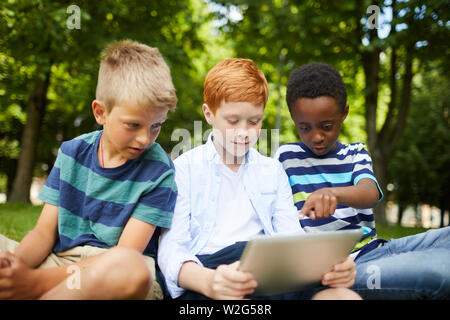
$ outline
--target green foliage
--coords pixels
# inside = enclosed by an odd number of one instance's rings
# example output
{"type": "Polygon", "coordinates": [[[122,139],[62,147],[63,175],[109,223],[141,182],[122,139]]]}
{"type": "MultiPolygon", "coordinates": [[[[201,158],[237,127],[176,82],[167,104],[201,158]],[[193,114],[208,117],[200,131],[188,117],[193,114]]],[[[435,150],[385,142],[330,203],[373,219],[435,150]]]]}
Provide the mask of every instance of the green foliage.
{"type": "Polygon", "coordinates": [[[441,197],[447,195],[450,189],[450,173],[448,169],[450,165],[450,126],[448,98],[443,92],[450,92],[450,81],[447,75],[441,74],[439,66],[435,63],[430,67],[426,67],[417,79],[417,85],[411,106],[411,110],[405,131],[399,142],[399,145],[389,166],[390,180],[394,182],[395,187],[394,194],[397,201],[413,204],[426,203],[437,206],[441,205],[441,197]]]}
{"type": "Polygon", "coordinates": [[[193,14],[194,7],[198,10],[203,10],[204,5],[200,0],[187,1],[134,1],[130,0],[93,2],[85,0],[77,1],[76,5],[81,9],[80,29],[69,29],[67,23],[70,13],[66,9],[72,4],[68,1],[27,0],[21,1],[9,0],[0,4],[0,89],[0,172],[4,172],[15,165],[10,160],[17,159],[22,130],[26,117],[24,110],[29,96],[32,90],[35,77],[40,77],[49,69],[51,73],[50,85],[47,95],[47,105],[40,132],[36,171],[36,175],[46,174],[50,170],[55,159],[57,149],[61,142],[98,128],[92,115],[91,104],[95,96],[96,81],[101,52],[111,41],[125,39],[133,39],[158,48],[170,66],[179,101],[177,113],[170,115],[166,125],[167,130],[162,131],[159,141],[167,151],[174,144],[171,140],[171,129],[193,124],[200,114],[191,110],[196,106],[200,110],[202,98],[202,82],[196,71],[193,58],[203,53],[203,44],[197,33],[198,27],[208,21],[208,14],[204,15],[193,14]]]}
{"type": "Polygon", "coordinates": [[[362,94],[364,80],[362,71],[359,67],[357,49],[360,43],[357,34],[358,22],[355,18],[363,15],[363,9],[353,4],[331,1],[244,1],[216,1],[229,10],[218,11],[218,17],[228,21],[222,27],[224,34],[229,35],[233,42],[237,56],[247,57],[252,59],[261,67],[270,83],[270,96],[266,111],[263,128],[277,128],[277,115],[280,119],[281,137],[281,143],[299,140],[285,103],[285,95],[287,79],[290,71],[296,66],[315,61],[331,63],[341,71],[347,87],[351,112],[343,127],[341,134],[341,142],[347,142],[361,141],[365,143],[366,137],[364,129],[364,114],[362,94]],[[233,4],[242,12],[243,19],[233,20],[229,18],[233,4]]]}
{"type": "Polygon", "coordinates": [[[15,159],[19,158],[19,143],[17,139],[10,139],[7,133],[14,132],[14,124],[23,124],[26,118],[26,115],[18,104],[10,104],[0,115],[0,131],[3,137],[0,141],[0,157],[15,159]]]}
{"type": "Polygon", "coordinates": [[[264,127],[274,128],[278,111],[281,117],[282,139],[298,140],[283,97],[288,74],[296,66],[315,61],[331,63],[341,72],[347,88],[350,113],[342,128],[340,139],[344,143],[360,141],[365,143],[368,136],[364,129],[369,119],[366,113],[364,95],[375,88],[366,88],[363,60],[366,53],[380,50],[380,68],[378,75],[378,101],[374,123],[378,132],[386,126],[385,142],[370,152],[376,152],[388,147],[401,120],[400,108],[407,56],[413,56],[413,74],[426,80],[422,82],[414,81],[411,102],[412,113],[408,118],[400,149],[389,167],[390,176],[397,185],[398,198],[404,198],[411,202],[428,201],[434,203],[447,192],[443,185],[444,181],[449,181],[448,175],[442,171],[448,172],[448,105],[444,107],[446,96],[443,92],[449,92],[448,83],[441,78],[448,68],[448,55],[450,50],[448,44],[449,31],[448,27],[449,11],[446,1],[425,2],[420,0],[396,1],[394,19],[388,20],[394,1],[381,1],[377,3],[385,15],[380,23],[382,28],[387,28],[382,38],[375,37],[382,31],[375,32],[375,36],[367,26],[367,7],[374,3],[370,1],[318,1],[272,0],[254,1],[237,0],[233,1],[216,1],[228,9],[219,11],[218,16],[228,20],[221,28],[233,41],[237,55],[252,58],[260,65],[271,83],[271,93],[265,117],[264,127]],[[391,80],[392,67],[391,62],[394,49],[396,56],[395,84],[397,88],[392,112],[388,113],[393,91],[391,80]],[[230,19],[230,13],[237,8],[242,14],[242,19],[230,19]],[[419,106],[428,105],[427,114],[421,116],[418,112],[419,106]],[[432,137],[436,143],[425,145],[424,137],[432,137]],[[429,62],[436,64],[433,68],[424,68],[429,62]],[[411,175],[409,180],[399,177],[411,175]],[[441,92],[437,96],[430,91],[441,92]],[[428,73],[430,69],[435,73],[428,73]]]}
{"type": "MultiPolygon", "coordinates": [[[[397,150],[389,166],[389,180],[396,184],[395,197],[410,202],[424,201],[436,203],[443,192],[448,170],[448,104],[446,97],[450,91],[448,77],[443,75],[449,68],[448,24],[449,18],[448,0],[428,2],[418,0],[396,1],[398,14],[392,21],[384,21],[385,25],[394,24],[398,26],[382,39],[369,39],[366,9],[373,1],[337,1],[263,0],[259,1],[147,0],[94,1],[82,0],[76,2],[81,14],[81,29],[69,29],[67,25],[69,1],[31,0],[7,0],[0,3],[0,187],[3,191],[19,156],[21,135],[26,119],[25,107],[36,80],[50,70],[51,76],[46,112],[42,121],[35,174],[44,176],[51,170],[60,142],[97,128],[91,110],[91,103],[95,96],[98,67],[101,51],[112,41],[127,38],[137,40],[159,49],[170,66],[179,101],[176,112],[170,114],[157,141],[169,152],[178,141],[172,141],[172,132],[179,127],[194,133],[194,121],[202,120],[204,132],[208,128],[201,112],[203,79],[209,69],[223,59],[237,56],[253,59],[264,72],[269,82],[270,93],[263,124],[268,133],[268,143],[260,142],[259,151],[271,155],[270,129],[280,128],[280,143],[299,140],[285,103],[286,82],[290,71],[296,66],[315,61],[329,62],[341,72],[347,88],[350,113],[342,128],[340,140],[345,143],[367,140],[364,94],[367,90],[361,54],[380,48],[379,96],[376,127],[379,131],[386,121],[392,90],[390,81],[392,50],[397,51],[397,99],[399,104],[407,52],[414,54],[414,77],[410,113],[397,150]]],[[[387,13],[393,1],[379,1],[381,9],[387,13]]],[[[391,116],[395,120],[399,114],[396,109],[391,116]]]]}

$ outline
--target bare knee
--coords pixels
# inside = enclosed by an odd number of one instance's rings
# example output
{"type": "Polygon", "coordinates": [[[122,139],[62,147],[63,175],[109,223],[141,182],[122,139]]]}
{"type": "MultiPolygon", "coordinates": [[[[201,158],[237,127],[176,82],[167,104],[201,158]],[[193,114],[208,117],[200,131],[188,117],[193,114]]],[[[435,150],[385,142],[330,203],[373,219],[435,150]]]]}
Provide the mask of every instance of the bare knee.
{"type": "Polygon", "coordinates": [[[89,272],[92,287],[97,291],[102,298],[111,299],[141,299],[145,298],[150,288],[151,282],[151,276],[146,264],[141,254],[137,251],[129,248],[115,247],[106,252],[95,264],[89,272]]]}
{"type": "Polygon", "coordinates": [[[330,288],[323,290],[314,295],[312,299],[315,300],[362,300],[361,296],[360,296],[355,292],[347,288],[330,288]]]}

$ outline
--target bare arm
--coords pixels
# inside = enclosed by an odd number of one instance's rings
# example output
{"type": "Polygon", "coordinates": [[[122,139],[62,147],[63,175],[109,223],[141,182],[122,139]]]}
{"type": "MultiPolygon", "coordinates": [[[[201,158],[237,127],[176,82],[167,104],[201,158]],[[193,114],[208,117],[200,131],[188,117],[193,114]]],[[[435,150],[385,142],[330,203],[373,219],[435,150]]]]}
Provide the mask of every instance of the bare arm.
{"type": "Polygon", "coordinates": [[[326,218],[334,213],[338,204],[346,205],[357,209],[372,208],[377,204],[379,196],[380,195],[376,184],[373,180],[366,178],[360,180],[356,186],[324,188],[315,191],[307,198],[300,213],[300,217],[308,216],[312,219],[319,218],[326,218]]]}
{"type": "Polygon", "coordinates": [[[141,253],[144,251],[155,231],[156,227],[153,225],[132,217],[129,220],[124,228],[121,236],[117,245],[136,249],[141,253]]]}
{"type": "Polygon", "coordinates": [[[377,203],[380,195],[376,184],[373,180],[366,178],[360,180],[356,186],[345,187],[337,188],[331,188],[335,195],[339,204],[346,205],[354,208],[361,209],[370,208],[374,207],[377,203]]]}
{"type": "Polygon", "coordinates": [[[184,263],[179,272],[179,285],[189,290],[198,292],[213,299],[242,299],[247,295],[253,293],[257,285],[256,281],[250,273],[244,272],[238,270],[239,261],[229,265],[221,265],[215,270],[203,267],[192,261],[189,261],[184,263]]]}
{"type": "Polygon", "coordinates": [[[193,291],[198,292],[206,296],[210,296],[210,284],[212,280],[214,270],[203,267],[192,261],[188,261],[183,264],[180,270],[179,275],[179,285],[185,289],[193,291]]]}
{"type": "MultiPolygon", "coordinates": [[[[50,252],[55,240],[57,232],[57,216],[58,208],[54,206],[46,204],[35,228],[23,240],[20,244],[15,254],[7,253],[0,253],[0,260],[6,261],[7,267],[0,268],[0,299],[5,298],[14,298],[23,299],[40,297],[69,276],[67,269],[70,265],[65,265],[60,267],[41,269],[34,269],[50,252]]],[[[118,245],[136,249],[142,253],[154,232],[155,226],[141,221],[137,219],[131,218],[128,222],[124,229],[120,239],[118,245]]],[[[99,258],[103,253],[75,263],[80,267],[88,264],[99,258]]]]}
{"type": "Polygon", "coordinates": [[[67,277],[66,267],[47,269],[35,269],[50,253],[54,245],[57,234],[58,207],[54,205],[46,203],[36,224],[32,231],[27,234],[20,243],[14,254],[7,252],[0,253],[8,267],[0,269],[0,298],[14,297],[19,298],[34,298],[38,297],[67,277]]]}
{"type": "Polygon", "coordinates": [[[15,256],[19,258],[28,266],[32,268],[36,267],[46,258],[53,248],[57,234],[58,208],[57,206],[51,204],[45,203],[40,216],[34,228],[23,238],[15,252],[15,256]]]}

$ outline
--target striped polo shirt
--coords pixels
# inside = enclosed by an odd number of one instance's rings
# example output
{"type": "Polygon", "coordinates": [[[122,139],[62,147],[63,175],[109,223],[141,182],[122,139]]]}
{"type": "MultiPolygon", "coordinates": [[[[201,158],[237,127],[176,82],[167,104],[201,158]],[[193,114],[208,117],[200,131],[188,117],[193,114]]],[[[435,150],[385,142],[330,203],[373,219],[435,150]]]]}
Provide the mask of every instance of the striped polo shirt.
{"type": "Polygon", "coordinates": [[[171,223],[177,194],[177,189],[174,178],[174,166],[170,158],[158,143],[154,143],[136,159],[129,160],[124,164],[115,168],[104,168],[100,166],[97,157],[98,144],[103,131],[95,131],[80,136],[74,139],[63,143],[59,149],[57,159],[39,196],[42,201],[58,206],[58,234],[53,251],[60,252],[78,246],[89,245],[98,247],[107,248],[117,245],[123,229],[128,220],[132,217],[156,226],[154,234],[144,252],[145,255],[156,257],[160,227],[169,228],[171,223]]]}
{"type": "MultiPolygon", "coordinates": [[[[371,179],[376,183],[380,193],[380,201],[382,194],[372,170],[372,160],[363,143],[356,143],[345,145],[338,142],[335,150],[323,156],[317,156],[303,143],[289,143],[281,146],[274,157],[281,162],[288,176],[293,195],[295,205],[300,212],[309,195],[319,189],[329,187],[343,187],[356,185],[362,179],[367,178],[371,179]]],[[[375,221],[372,209],[356,209],[342,204],[338,204],[334,214],[327,218],[321,218],[313,220],[307,216],[299,221],[306,232],[330,231],[362,228],[364,232],[360,242],[355,246],[355,251],[360,249],[374,239],[376,235],[375,221]]],[[[378,246],[378,242],[370,244],[370,248],[378,246]]]]}

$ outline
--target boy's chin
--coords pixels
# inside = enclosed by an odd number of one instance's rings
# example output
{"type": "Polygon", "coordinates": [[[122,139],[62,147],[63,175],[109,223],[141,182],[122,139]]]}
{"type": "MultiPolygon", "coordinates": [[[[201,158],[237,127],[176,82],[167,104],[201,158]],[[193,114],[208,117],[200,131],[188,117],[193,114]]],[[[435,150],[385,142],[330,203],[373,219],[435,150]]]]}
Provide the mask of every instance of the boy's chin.
{"type": "Polygon", "coordinates": [[[127,150],[126,151],[122,153],[122,156],[128,160],[132,160],[136,159],[142,155],[148,148],[144,148],[140,149],[136,148],[127,148],[127,150]]]}
{"type": "Polygon", "coordinates": [[[313,148],[312,150],[314,154],[318,156],[322,156],[328,153],[328,150],[326,149],[319,149],[313,148]]]}
{"type": "Polygon", "coordinates": [[[226,149],[226,157],[233,161],[236,159],[234,158],[243,158],[248,152],[250,148],[250,146],[248,145],[246,146],[239,147],[231,146],[226,149]]]}
{"type": "Polygon", "coordinates": [[[319,148],[311,146],[308,146],[308,147],[311,151],[313,153],[317,156],[324,156],[333,151],[337,147],[325,147],[319,148]]]}

